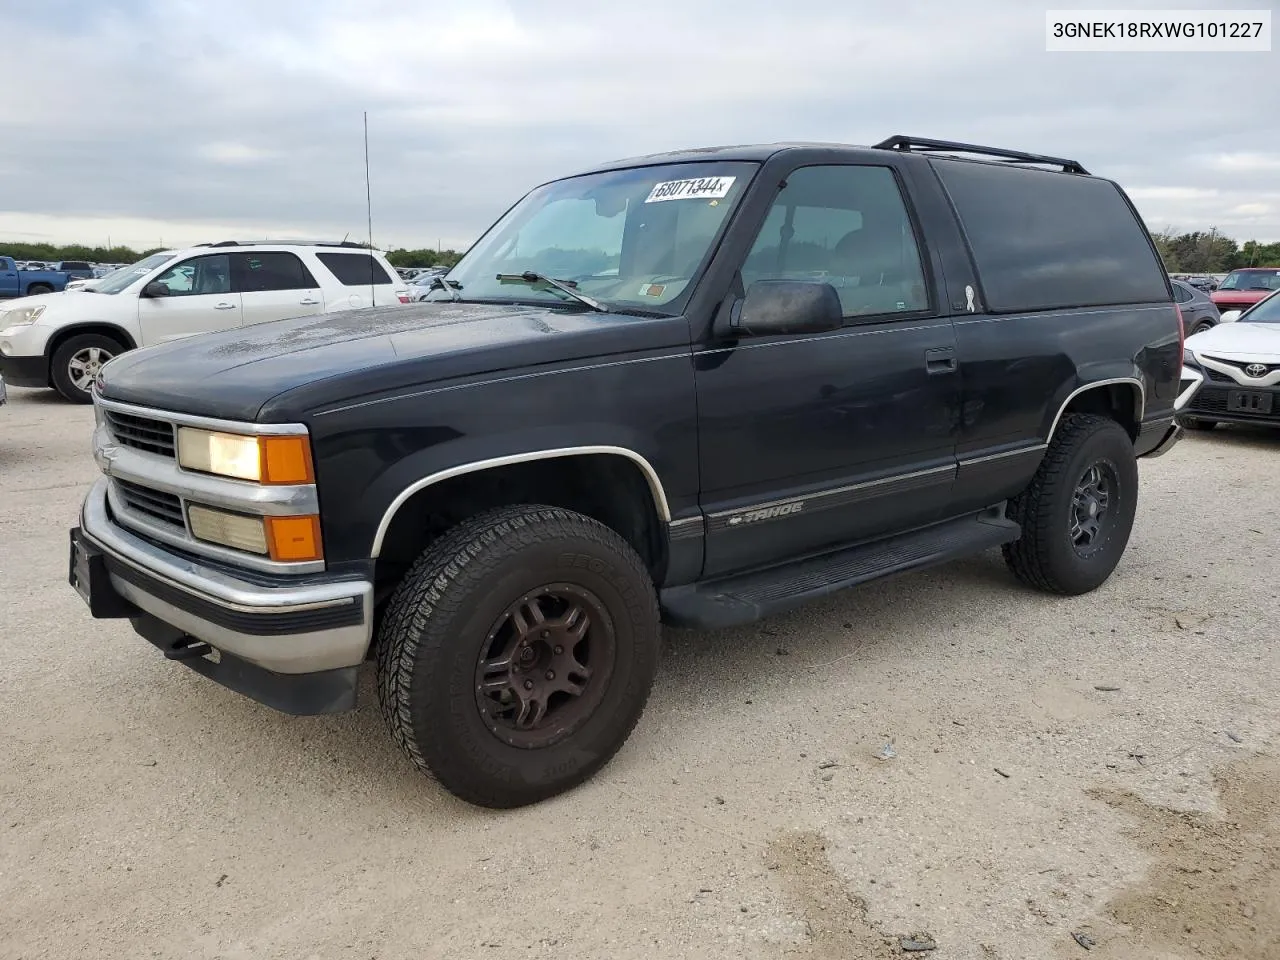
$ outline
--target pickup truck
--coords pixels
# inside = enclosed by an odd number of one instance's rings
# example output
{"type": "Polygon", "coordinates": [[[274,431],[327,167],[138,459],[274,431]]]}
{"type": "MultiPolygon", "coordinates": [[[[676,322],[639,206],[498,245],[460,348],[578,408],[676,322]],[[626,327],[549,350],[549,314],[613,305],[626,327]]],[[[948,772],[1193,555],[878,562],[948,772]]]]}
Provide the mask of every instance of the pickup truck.
{"type": "Polygon", "coordinates": [[[69,280],[92,276],[92,271],[88,263],[77,263],[65,262],[57,265],[64,269],[34,271],[20,270],[15,260],[6,256],[0,256],[0,298],[10,298],[32,296],[62,291],[69,280]]]}
{"type": "Polygon", "coordinates": [[[96,618],[127,618],[145,640],[213,681],[291,714],[325,714],[355,706],[358,669],[370,659],[388,732],[414,764],[468,802],[499,809],[537,802],[583,782],[610,761],[641,717],[657,668],[662,623],[709,629],[746,624],[840,589],[990,549],[1001,550],[1014,580],[1051,596],[1079,597],[1103,585],[1122,561],[1139,501],[1138,458],[1159,456],[1176,444],[1184,327],[1154,243],[1121,187],[1073,161],[972,145],[898,136],[871,147],[781,144],[700,149],[615,162],[538,187],[511,208],[437,284],[430,301],[266,322],[120,354],[96,373],[94,453],[101,471],[70,534],[68,578],[96,618]]]}

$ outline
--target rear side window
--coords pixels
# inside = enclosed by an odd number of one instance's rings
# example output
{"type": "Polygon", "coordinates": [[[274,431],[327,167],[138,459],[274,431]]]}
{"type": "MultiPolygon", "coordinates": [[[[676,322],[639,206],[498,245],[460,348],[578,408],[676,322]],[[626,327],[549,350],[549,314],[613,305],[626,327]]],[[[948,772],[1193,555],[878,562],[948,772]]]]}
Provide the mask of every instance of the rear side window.
{"type": "Polygon", "coordinates": [[[302,261],[296,255],[286,252],[263,252],[232,255],[232,259],[235,275],[236,289],[241,292],[257,292],[312,289],[318,285],[302,261]]]}
{"type": "Polygon", "coordinates": [[[1193,294],[1190,288],[1181,283],[1172,283],[1175,302],[1181,303],[1190,302],[1193,298],[1193,294]]]}
{"type": "Polygon", "coordinates": [[[383,267],[370,254],[340,253],[326,253],[317,253],[317,259],[345,286],[366,286],[370,284],[391,284],[392,280],[383,267]]]}
{"type": "Polygon", "coordinates": [[[91,269],[88,263],[84,262],[62,262],[59,268],[63,271],[86,271],[91,269]]]}
{"type": "Polygon", "coordinates": [[[1170,301],[1165,273],[1153,250],[1146,231],[1114,184],[1096,178],[1006,167],[974,162],[938,161],[932,164],[953,202],[972,250],[989,309],[999,313],[1087,306],[1170,301]]]}

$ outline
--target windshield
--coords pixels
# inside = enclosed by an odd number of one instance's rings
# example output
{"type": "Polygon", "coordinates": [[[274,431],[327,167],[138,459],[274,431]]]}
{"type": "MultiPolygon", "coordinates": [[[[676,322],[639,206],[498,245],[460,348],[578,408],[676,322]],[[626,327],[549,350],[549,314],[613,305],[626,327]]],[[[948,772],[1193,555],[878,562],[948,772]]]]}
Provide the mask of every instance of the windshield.
{"type": "Polygon", "coordinates": [[[101,294],[117,294],[130,286],[142,276],[151,272],[174,258],[173,253],[158,253],[145,258],[129,266],[120,268],[103,278],[88,289],[101,294]]]}
{"type": "Polygon", "coordinates": [[[1240,322],[1255,323],[1275,323],[1280,324],[1280,291],[1267,297],[1254,306],[1239,318],[1240,322]]]}
{"type": "Polygon", "coordinates": [[[757,165],[748,163],[707,162],[634,168],[588,175],[547,184],[532,191],[489,230],[446,277],[458,291],[433,290],[430,300],[471,300],[576,304],[573,297],[549,284],[520,278],[533,273],[564,282],[613,310],[675,314],[706,262],[723,226],[743,194],[757,165]]]}
{"type": "Polygon", "coordinates": [[[1219,291],[1226,290],[1236,290],[1240,291],[1255,290],[1280,290],[1280,269],[1270,270],[1262,270],[1236,271],[1229,274],[1218,287],[1219,291]]]}

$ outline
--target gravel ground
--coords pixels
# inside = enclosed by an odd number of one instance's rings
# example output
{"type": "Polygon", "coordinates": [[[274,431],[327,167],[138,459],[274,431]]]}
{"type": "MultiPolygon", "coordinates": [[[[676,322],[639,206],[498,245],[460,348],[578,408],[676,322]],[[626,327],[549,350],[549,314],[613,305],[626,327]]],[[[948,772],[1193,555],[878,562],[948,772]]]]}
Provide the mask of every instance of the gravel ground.
{"type": "Polygon", "coordinates": [[[1087,598],[1053,599],[1016,586],[994,553],[854,591],[751,627],[715,633],[668,632],[664,665],[644,719],[618,758],[587,786],[531,809],[493,814],[463,805],[417,774],[388,741],[366,676],[359,710],[333,718],[289,719],[223,690],[160,655],[118,621],[94,622],[66,582],[67,531],[95,471],[88,449],[91,411],[17,388],[0,412],[0,577],[5,586],[0,658],[0,957],[300,958],[575,957],[874,958],[904,956],[903,936],[936,950],[909,955],[985,960],[1084,956],[1111,958],[1280,957],[1280,652],[1277,648],[1280,435],[1229,430],[1188,438],[1165,458],[1143,464],[1139,517],[1126,559],[1108,585],[1087,598]]]}

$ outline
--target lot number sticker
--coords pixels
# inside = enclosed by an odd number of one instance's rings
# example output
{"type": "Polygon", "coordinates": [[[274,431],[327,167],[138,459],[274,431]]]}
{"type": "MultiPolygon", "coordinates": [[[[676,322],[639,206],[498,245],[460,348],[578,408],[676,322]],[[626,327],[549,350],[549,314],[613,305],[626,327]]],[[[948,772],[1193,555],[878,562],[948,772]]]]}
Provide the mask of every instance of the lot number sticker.
{"type": "Polygon", "coordinates": [[[701,178],[662,182],[655,185],[644,202],[649,203],[683,199],[720,199],[726,197],[737,177],[707,177],[701,178]]]}

